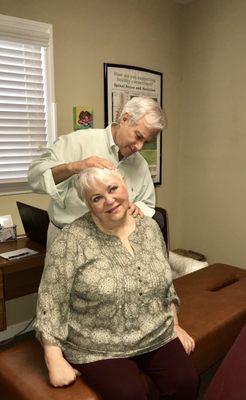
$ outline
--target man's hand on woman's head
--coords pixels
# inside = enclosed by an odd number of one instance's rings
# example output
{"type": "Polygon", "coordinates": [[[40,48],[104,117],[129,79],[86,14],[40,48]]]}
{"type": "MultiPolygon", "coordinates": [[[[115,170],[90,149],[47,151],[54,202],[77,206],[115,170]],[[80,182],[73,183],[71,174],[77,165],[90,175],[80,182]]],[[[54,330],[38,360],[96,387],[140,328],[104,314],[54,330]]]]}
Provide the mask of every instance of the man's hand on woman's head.
{"type": "Polygon", "coordinates": [[[96,156],[92,156],[83,160],[66,163],[58,165],[52,168],[51,169],[54,181],[56,185],[64,181],[74,175],[79,173],[85,169],[93,167],[104,168],[113,170],[116,169],[115,165],[110,161],[106,159],[96,156]]]}
{"type": "Polygon", "coordinates": [[[116,166],[110,161],[104,158],[96,156],[92,156],[82,160],[69,163],[70,168],[73,170],[73,173],[78,173],[85,169],[94,167],[99,168],[104,168],[112,170],[116,170],[116,166]]]}
{"type": "Polygon", "coordinates": [[[194,339],[183,329],[178,325],[175,325],[174,323],[174,331],[177,335],[183,346],[187,354],[190,355],[191,352],[194,351],[195,345],[194,339]]]}
{"type": "Polygon", "coordinates": [[[144,217],[144,215],[140,208],[133,203],[129,203],[129,215],[133,216],[135,219],[138,215],[139,216],[142,218],[144,217]]]}

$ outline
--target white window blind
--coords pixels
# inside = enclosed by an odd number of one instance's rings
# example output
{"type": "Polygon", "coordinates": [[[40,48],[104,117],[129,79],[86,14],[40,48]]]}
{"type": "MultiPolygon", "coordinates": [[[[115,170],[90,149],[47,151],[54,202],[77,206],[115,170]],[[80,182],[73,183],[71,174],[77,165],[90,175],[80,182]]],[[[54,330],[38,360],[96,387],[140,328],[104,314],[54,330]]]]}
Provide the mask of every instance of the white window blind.
{"type": "MultiPolygon", "coordinates": [[[[14,37],[7,37],[0,32],[0,192],[20,192],[28,190],[27,179],[27,174],[29,166],[32,160],[41,155],[54,139],[54,126],[52,123],[52,105],[50,101],[50,77],[48,73],[49,69],[49,57],[47,57],[48,43],[47,38],[44,45],[38,40],[35,44],[35,32],[31,35],[32,27],[31,25],[29,34],[30,40],[25,29],[25,36],[19,35],[15,28],[14,37]]],[[[32,25],[35,22],[30,21],[32,25]]]]}

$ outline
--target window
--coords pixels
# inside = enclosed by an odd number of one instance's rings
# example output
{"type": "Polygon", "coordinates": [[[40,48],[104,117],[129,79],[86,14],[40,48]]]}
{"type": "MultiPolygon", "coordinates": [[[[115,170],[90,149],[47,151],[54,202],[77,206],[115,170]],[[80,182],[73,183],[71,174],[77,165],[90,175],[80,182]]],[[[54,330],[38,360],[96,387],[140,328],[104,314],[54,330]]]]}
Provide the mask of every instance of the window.
{"type": "Polygon", "coordinates": [[[22,19],[0,15],[0,190],[1,194],[30,192],[27,181],[27,174],[30,163],[35,158],[40,156],[55,139],[55,113],[54,94],[52,26],[48,24],[22,19]]]}

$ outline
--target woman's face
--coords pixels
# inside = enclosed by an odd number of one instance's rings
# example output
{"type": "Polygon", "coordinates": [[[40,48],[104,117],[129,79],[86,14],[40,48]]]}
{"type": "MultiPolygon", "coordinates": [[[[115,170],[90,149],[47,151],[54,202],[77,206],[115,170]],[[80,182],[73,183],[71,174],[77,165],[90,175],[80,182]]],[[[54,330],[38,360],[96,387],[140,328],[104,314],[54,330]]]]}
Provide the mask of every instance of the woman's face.
{"type": "Polygon", "coordinates": [[[127,189],[124,183],[121,178],[115,178],[113,177],[104,182],[96,182],[92,188],[86,192],[86,201],[89,208],[94,215],[104,224],[120,221],[126,215],[129,205],[129,199],[127,189]]]}

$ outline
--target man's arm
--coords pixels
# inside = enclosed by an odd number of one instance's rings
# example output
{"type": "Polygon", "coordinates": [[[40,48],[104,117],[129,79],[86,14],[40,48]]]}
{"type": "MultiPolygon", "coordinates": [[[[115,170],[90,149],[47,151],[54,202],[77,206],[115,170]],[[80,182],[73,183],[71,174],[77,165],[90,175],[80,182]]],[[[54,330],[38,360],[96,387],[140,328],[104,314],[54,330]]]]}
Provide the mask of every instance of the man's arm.
{"type": "MultiPolygon", "coordinates": [[[[90,148],[90,140],[89,135],[80,136],[79,134],[72,134],[61,136],[40,158],[33,161],[30,166],[28,174],[28,180],[31,187],[35,192],[49,194],[55,201],[62,202],[68,188],[67,181],[70,178],[75,174],[86,168],[94,166],[102,168],[115,168],[114,164],[110,161],[104,158],[95,156],[87,157],[83,157],[83,149],[88,149],[88,145],[90,148]]],[[[95,142],[92,147],[96,146],[95,142]]]]}
{"type": "Polygon", "coordinates": [[[85,169],[93,167],[111,169],[116,169],[115,165],[110,161],[106,159],[97,156],[93,156],[83,160],[62,164],[51,168],[53,177],[55,184],[58,184],[64,181],[69,178],[75,174],[77,174],[85,169]]]}

